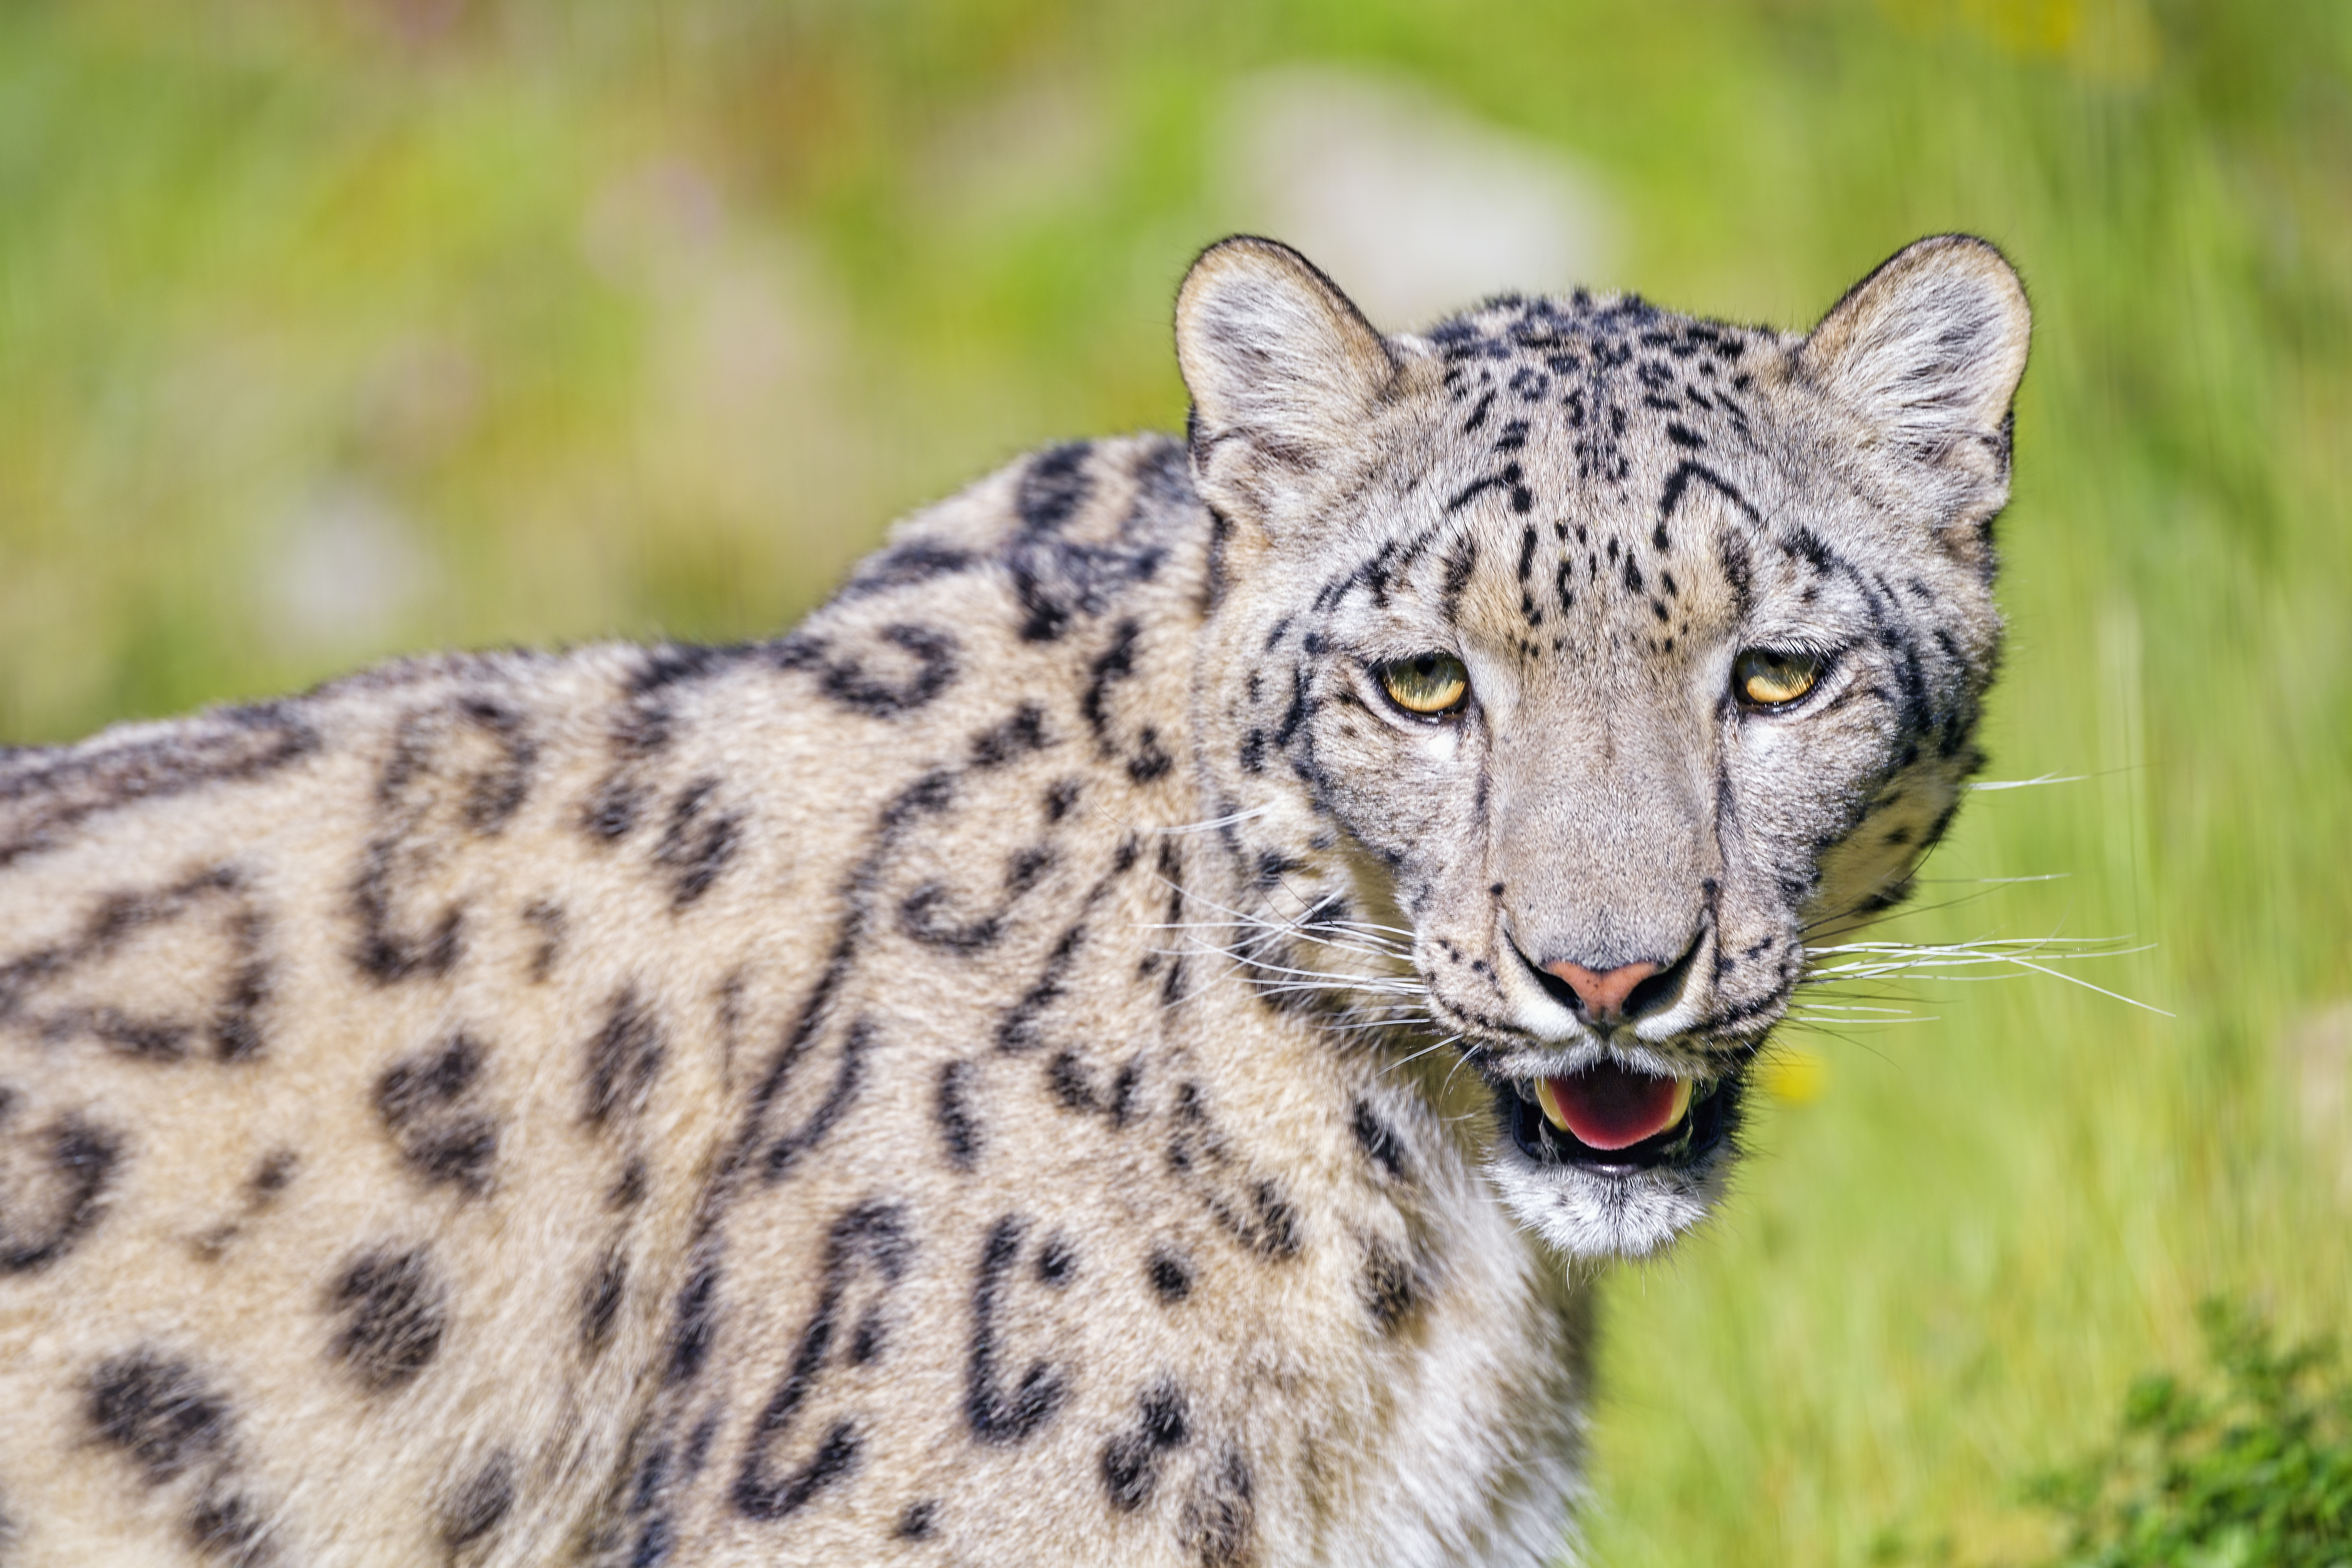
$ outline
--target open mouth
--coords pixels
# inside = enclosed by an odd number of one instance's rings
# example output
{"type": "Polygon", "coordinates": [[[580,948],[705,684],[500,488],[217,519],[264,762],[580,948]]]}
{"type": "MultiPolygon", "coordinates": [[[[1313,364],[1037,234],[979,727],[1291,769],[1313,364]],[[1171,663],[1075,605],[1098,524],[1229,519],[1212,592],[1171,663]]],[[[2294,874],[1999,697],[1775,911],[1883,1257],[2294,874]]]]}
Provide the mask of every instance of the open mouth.
{"type": "Polygon", "coordinates": [[[1538,1165],[1577,1164],[1605,1173],[1688,1163],[1707,1152],[1722,1137],[1736,1084],[1728,1077],[1700,1091],[1691,1079],[1658,1077],[1604,1061],[1572,1075],[1506,1085],[1500,1089],[1498,1109],[1518,1150],[1538,1165]]]}

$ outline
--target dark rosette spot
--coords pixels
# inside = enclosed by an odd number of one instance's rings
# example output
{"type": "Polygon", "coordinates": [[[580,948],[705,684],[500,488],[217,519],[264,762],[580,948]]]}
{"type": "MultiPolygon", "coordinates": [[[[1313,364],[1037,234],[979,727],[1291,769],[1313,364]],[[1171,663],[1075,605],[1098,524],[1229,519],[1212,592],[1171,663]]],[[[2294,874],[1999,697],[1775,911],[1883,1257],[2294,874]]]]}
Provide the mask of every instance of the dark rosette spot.
{"type": "Polygon", "coordinates": [[[377,1249],[362,1253],[349,1262],[329,1292],[329,1310],[344,1320],[331,1344],[331,1354],[346,1364],[371,1393],[384,1393],[412,1380],[435,1358],[447,1326],[447,1289],[427,1251],[377,1249]]]}

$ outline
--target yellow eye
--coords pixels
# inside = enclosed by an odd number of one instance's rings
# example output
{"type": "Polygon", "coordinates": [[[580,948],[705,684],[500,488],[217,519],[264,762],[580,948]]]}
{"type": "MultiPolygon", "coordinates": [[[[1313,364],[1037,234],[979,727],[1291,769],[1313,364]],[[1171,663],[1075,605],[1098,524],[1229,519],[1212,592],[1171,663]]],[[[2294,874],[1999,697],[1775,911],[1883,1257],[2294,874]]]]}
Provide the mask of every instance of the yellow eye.
{"type": "Polygon", "coordinates": [[[1443,653],[1426,653],[1410,658],[1389,662],[1380,667],[1379,675],[1390,697],[1402,707],[1415,714],[1435,717],[1460,708],[1468,694],[1467,670],[1459,659],[1443,653]]]}
{"type": "Polygon", "coordinates": [[[1822,672],[1822,660],[1816,656],[1800,651],[1786,652],[1750,648],[1741,653],[1736,661],[1733,678],[1734,689],[1746,702],[1758,707],[1782,707],[1801,700],[1815,687],[1822,672]]]}

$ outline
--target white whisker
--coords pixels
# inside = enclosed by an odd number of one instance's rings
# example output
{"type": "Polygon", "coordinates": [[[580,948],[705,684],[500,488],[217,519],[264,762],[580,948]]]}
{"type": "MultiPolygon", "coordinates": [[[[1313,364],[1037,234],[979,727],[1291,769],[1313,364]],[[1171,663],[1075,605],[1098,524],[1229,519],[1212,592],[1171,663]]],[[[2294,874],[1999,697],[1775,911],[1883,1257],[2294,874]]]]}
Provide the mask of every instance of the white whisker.
{"type": "Polygon", "coordinates": [[[1195,823],[1133,829],[1147,836],[1177,836],[1215,831],[1264,816],[1273,808],[1265,805],[1223,816],[1195,823]]]}
{"type": "Polygon", "coordinates": [[[1800,985],[1822,986],[1854,980],[1885,980],[1929,975],[1947,981],[1971,982],[2012,978],[2020,971],[2044,974],[2165,1017],[2173,1014],[2051,966],[2063,962],[2128,956],[2151,950],[2153,944],[2128,945],[2129,938],[1990,938],[1954,944],[1919,944],[1880,942],[1840,943],[1806,947],[1812,966],[1800,985]],[[1841,960],[1826,965],[1818,962],[1824,957],[1841,960]],[[1996,973],[1966,973],[1990,968],[1996,973]]]}
{"type": "Polygon", "coordinates": [[[1916,1016],[1909,1008],[1863,1005],[1813,1004],[1801,1007],[1791,1007],[1790,1016],[1815,1016],[1837,1015],[1878,1015],[1899,1017],[1916,1016]]]}
{"type": "Polygon", "coordinates": [[[2092,775],[2060,775],[2053,773],[2022,780],[2002,781],[1979,781],[1969,784],[1967,787],[1973,791],[1990,792],[2032,787],[2047,784],[2084,782],[2092,775]]]}
{"type": "Polygon", "coordinates": [[[1917,878],[1914,881],[1920,886],[1974,885],[2002,886],[2073,879],[2073,872],[2012,877],[1979,878],[1917,878]]]}

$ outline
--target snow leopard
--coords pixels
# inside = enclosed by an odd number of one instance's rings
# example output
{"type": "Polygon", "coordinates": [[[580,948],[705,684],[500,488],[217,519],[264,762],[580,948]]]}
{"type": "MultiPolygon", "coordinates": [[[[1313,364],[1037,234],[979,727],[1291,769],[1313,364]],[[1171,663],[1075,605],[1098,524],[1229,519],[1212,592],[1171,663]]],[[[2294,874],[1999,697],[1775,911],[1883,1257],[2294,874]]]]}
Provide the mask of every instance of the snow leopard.
{"type": "Polygon", "coordinates": [[[1575,1549],[1600,1268],[1664,1247],[1721,1201],[1754,1068],[1821,939],[1897,901],[1962,800],[2001,629],[1991,591],[2030,315],[2017,273],[1988,242],[1944,235],[1902,249],[1802,333],[1693,318],[1622,293],[1497,297],[1418,332],[1382,333],[1311,263],[1269,239],[1226,239],[1197,258],[1174,306],[1186,430],[1047,447],[908,520],[803,623],[766,641],[425,656],[269,700],[0,755],[0,1561],[11,1564],[1537,1564],[1575,1549]]]}

